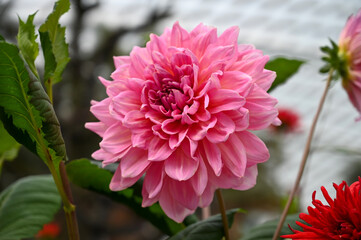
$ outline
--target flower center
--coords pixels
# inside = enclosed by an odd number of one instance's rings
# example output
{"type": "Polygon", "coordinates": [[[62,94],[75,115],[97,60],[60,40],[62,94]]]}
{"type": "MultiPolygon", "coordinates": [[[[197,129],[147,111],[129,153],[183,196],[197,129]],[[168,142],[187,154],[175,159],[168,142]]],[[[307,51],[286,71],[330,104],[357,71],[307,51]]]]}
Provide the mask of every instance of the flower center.
{"type": "Polygon", "coordinates": [[[194,75],[194,71],[190,57],[183,54],[179,54],[174,57],[168,66],[156,64],[154,66],[153,79],[149,81],[147,85],[148,93],[148,102],[152,109],[159,111],[168,117],[173,117],[182,113],[186,106],[192,105],[193,101],[193,95],[194,95],[192,87],[194,75]]]}
{"type": "Polygon", "coordinates": [[[165,78],[160,82],[162,82],[160,88],[156,90],[150,90],[149,93],[149,98],[152,103],[159,106],[163,106],[164,110],[168,112],[170,111],[179,110],[183,109],[184,105],[185,99],[184,93],[180,86],[179,82],[178,82],[173,79],[169,78],[165,78]]]}

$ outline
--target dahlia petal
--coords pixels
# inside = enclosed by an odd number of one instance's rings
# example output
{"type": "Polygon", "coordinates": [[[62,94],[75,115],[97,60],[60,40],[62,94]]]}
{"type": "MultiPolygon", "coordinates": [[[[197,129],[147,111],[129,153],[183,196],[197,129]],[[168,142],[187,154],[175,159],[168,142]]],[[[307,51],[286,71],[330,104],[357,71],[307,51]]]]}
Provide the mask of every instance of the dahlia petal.
{"type": "Polygon", "coordinates": [[[269,152],[266,146],[262,140],[252,133],[247,131],[242,131],[244,132],[240,132],[236,133],[238,137],[242,142],[246,150],[247,160],[247,167],[255,165],[255,164],[267,161],[270,157],[269,152]]]}
{"type": "Polygon", "coordinates": [[[187,135],[189,136],[191,140],[196,141],[202,140],[206,135],[209,129],[214,127],[217,121],[217,119],[215,116],[211,116],[213,117],[208,121],[201,122],[197,124],[192,125],[192,126],[189,130],[187,135]]]}
{"type": "Polygon", "coordinates": [[[126,64],[124,64],[118,67],[115,71],[111,73],[110,77],[115,81],[113,82],[123,82],[123,79],[129,76],[129,69],[130,63],[126,64]]]}
{"type": "Polygon", "coordinates": [[[218,39],[219,44],[226,45],[236,45],[238,40],[239,31],[239,27],[235,26],[234,26],[225,30],[218,39]]]}
{"type": "Polygon", "coordinates": [[[112,99],[112,101],[114,108],[115,112],[122,114],[123,116],[127,114],[129,112],[135,110],[140,110],[141,103],[139,98],[139,94],[133,91],[127,90],[129,91],[124,91],[120,93],[112,99]]]}
{"type": "Polygon", "coordinates": [[[110,86],[113,82],[113,81],[106,80],[106,79],[102,77],[98,77],[98,78],[103,85],[104,85],[107,89],[109,85],[110,86]]]}
{"type": "Polygon", "coordinates": [[[90,110],[95,117],[102,122],[107,125],[112,125],[116,122],[109,112],[109,105],[111,101],[111,99],[107,98],[99,102],[93,101],[91,102],[92,106],[91,106],[90,110]]]}
{"type": "Polygon", "coordinates": [[[143,187],[142,189],[142,207],[147,207],[151,206],[158,201],[159,201],[160,192],[159,194],[152,198],[148,197],[148,195],[145,191],[143,187]]]}
{"type": "Polygon", "coordinates": [[[85,128],[86,128],[94,132],[100,136],[101,137],[103,137],[104,133],[108,127],[109,126],[107,126],[102,122],[89,122],[85,124],[85,128]]]}
{"type": "Polygon", "coordinates": [[[230,118],[225,114],[221,112],[221,113],[216,114],[217,120],[217,122],[214,127],[208,130],[207,134],[207,138],[210,142],[215,143],[223,142],[227,140],[230,134],[232,134],[235,130],[235,124],[231,118],[230,118]]]}
{"type": "MultiPolygon", "coordinates": [[[[109,97],[112,98],[116,96],[123,91],[128,90],[128,88],[123,80],[117,80],[119,81],[115,81],[109,82],[111,83],[107,85],[106,92],[109,97]]],[[[103,79],[102,82],[106,81],[107,80],[103,79]]],[[[98,78],[101,79],[103,78],[98,78]]]]}
{"type": "Polygon", "coordinates": [[[125,64],[129,64],[130,62],[130,57],[128,56],[114,56],[113,59],[115,67],[117,68],[122,65],[125,64]]]}
{"type": "Polygon", "coordinates": [[[197,195],[197,196],[201,196],[203,193],[207,185],[208,181],[208,176],[206,167],[204,163],[203,158],[202,161],[199,161],[199,165],[198,169],[192,178],[190,178],[190,183],[191,183],[194,190],[197,195]]]}
{"type": "Polygon", "coordinates": [[[178,149],[173,152],[174,153],[165,160],[165,171],[168,176],[175,180],[182,181],[188,180],[190,178],[194,175],[198,167],[199,163],[200,162],[188,157],[188,153],[184,153],[183,149],[178,149]]]}
{"type": "Polygon", "coordinates": [[[130,63],[129,73],[131,77],[134,77],[144,79],[144,75],[145,71],[144,70],[148,64],[150,61],[151,63],[151,58],[148,53],[146,49],[142,48],[135,46],[137,47],[134,47],[130,54],[131,64],[130,63]]]}
{"type": "Polygon", "coordinates": [[[255,85],[253,91],[246,97],[246,102],[243,107],[249,110],[249,125],[248,130],[258,130],[263,129],[271,125],[278,114],[277,109],[273,107],[277,104],[277,100],[269,95],[266,91],[255,85]]]}
{"type": "Polygon", "coordinates": [[[167,179],[169,186],[170,189],[172,189],[172,193],[175,200],[181,204],[184,207],[191,210],[195,210],[196,209],[198,204],[199,198],[195,193],[193,188],[191,184],[187,181],[175,181],[171,179],[167,179]]]}
{"type": "Polygon", "coordinates": [[[173,46],[178,47],[182,47],[187,48],[189,44],[190,38],[189,33],[184,29],[180,26],[178,22],[176,22],[173,26],[172,31],[171,29],[170,44],[173,46]]]}
{"type": "Polygon", "coordinates": [[[161,128],[165,133],[173,135],[178,133],[184,130],[186,127],[183,125],[178,121],[174,119],[168,119],[164,121],[163,121],[161,125],[161,128]]]}
{"type": "Polygon", "coordinates": [[[169,147],[172,149],[176,149],[174,148],[179,147],[185,138],[187,134],[188,130],[188,128],[185,128],[185,129],[178,133],[179,134],[172,135],[170,136],[169,141],[169,147]]]}
{"type": "Polygon", "coordinates": [[[253,84],[252,82],[252,78],[247,74],[243,72],[237,71],[227,71],[223,73],[220,83],[222,88],[224,89],[228,89],[233,90],[237,92],[242,96],[246,97],[252,89],[253,84]]]}
{"type": "Polygon", "coordinates": [[[222,173],[221,172],[223,165],[220,149],[215,145],[209,142],[209,141],[205,139],[202,141],[202,145],[205,153],[205,157],[209,164],[213,170],[215,175],[218,176],[222,173]]]}
{"type": "Polygon", "coordinates": [[[202,196],[199,199],[199,206],[203,208],[208,206],[212,203],[214,195],[214,190],[215,192],[214,186],[213,186],[210,184],[208,184],[203,192],[202,196]]]}
{"type": "Polygon", "coordinates": [[[249,125],[249,110],[245,108],[239,108],[241,109],[228,111],[226,112],[227,116],[231,118],[235,125],[235,131],[243,131],[247,129],[249,125]]]}
{"type": "Polygon", "coordinates": [[[122,172],[120,164],[119,164],[111,180],[109,187],[112,191],[120,191],[125,189],[131,186],[136,182],[138,181],[140,177],[144,174],[144,171],[140,173],[140,174],[134,177],[130,178],[126,178],[122,177],[122,172]]]}
{"type": "MultiPolygon", "coordinates": [[[[192,39],[195,39],[197,36],[201,35],[206,34],[210,31],[213,30],[217,30],[216,28],[209,26],[207,26],[202,23],[198,24],[193,30],[191,30],[190,34],[192,39]]],[[[215,37],[217,38],[217,34],[215,37]]],[[[216,40],[215,38],[214,40],[216,40]]]]}
{"type": "Polygon", "coordinates": [[[166,57],[167,55],[166,53],[167,49],[167,45],[164,39],[164,38],[158,36],[154,34],[150,34],[150,40],[147,44],[147,48],[149,52],[149,54],[152,54],[154,52],[158,52],[162,55],[166,57]]]}
{"type": "Polygon", "coordinates": [[[226,142],[217,144],[221,152],[221,154],[223,162],[234,175],[238,177],[243,177],[246,169],[247,161],[246,150],[242,142],[239,138],[237,134],[231,134],[226,142]]]}
{"type": "Polygon", "coordinates": [[[149,119],[151,121],[156,124],[162,124],[162,122],[166,120],[166,119],[163,114],[160,113],[160,112],[148,109],[145,114],[145,118],[149,119]]]}
{"type": "Polygon", "coordinates": [[[137,176],[142,172],[144,172],[151,162],[147,158],[146,151],[138,148],[133,148],[121,159],[120,163],[122,171],[121,173],[123,178],[132,178],[137,176]]]}
{"type": "Polygon", "coordinates": [[[357,86],[360,85],[361,85],[361,81],[358,83],[352,83],[348,91],[347,89],[348,96],[351,102],[356,109],[361,113],[361,86],[357,86]]]}
{"type": "Polygon", "coordinates": [[[117,154],[121,152],[126,151],[131,145],[131,132],[126,128],[120,124],[115,124],[108,128],[104,134],[103,139],[99,144],[101,148],[110,153],[117,154]]]}
{"type": "Polygon", "coordinates": [[[208,108],[209,112],[213,114],[218,112],[230,110],[239,109],[245,104],[245,99],[236,92],[234,90],[222,89],[215,89],[208,92],[210,99],[209,107],[208,108]]]}
{"type": "Polygon", "coordinates": [[[161,207],[168,217],[179,223],[183,221],[186,216],[194,212],[194,210],[187,209],[174,199],[172,192],[174,191],[174,189],[170,189],[169,186],[165,186],[163,191],[162,191],[159,199],[159,203],[161,207]]]}
{"type": "Polygon", "coordinates": [[[258,175],[257,165],[252,165],[254,166],[248,167],[246,169],[244,175],[241,179],[241,181],[239,182],[237,187],[233,187],[233,189],[240,190],[247,190],[255,186],[256,184],[257,175],[258,175]]]}
{"type": "Polygon", "coordinates": [[[157,196],[160,192],[163,186],[164,172],[163,167],[164,169],[163,164],[161,164],[153,163],[149,168],[146,173],[145,178],[143,184],[143,188],[148,198],[153,198],[157,196]]]}
{"type": "Polygon", "coordinates": [[[266,91],[268,91],[276,77],[276,73],[272,71],[268,70],[263,70],[263,72],[259,74],[254,77],[253,78],[254,82],[258,84],[257,85],[266,91]]]}
{"type": "Polygon", "coordinates": [[[123,126],[124,126],[131,129],[138,128],[150,128],[151,126],[151,125],[147,119],[145,118],[144,114],[137,110],[133,110],[125,114],[123,121],[123,126]]]}
{"type": "Polygon", "coordinates": [[[169,145],[168,141],[166,141],[156,136],[151,139],[151,140],[148,147],[148,159],[152,161],[161,161],[167,159],[173,152],[173,151],[169,146],[169,145]]]}
{"type": "Polygon", "coordinates": [[[207,26],[207,31],[200,34],[193,34],[198,30],[195,30],[199,27],[200,28],[204,28],[204,24],[203,26],[198,25],[194,31],[190,33],[192,37],[192,44],[190,47],[191,51],[200,59],[204,54],[204,53],[209,45],[213,43],[217,40],[217,30],[216,28],[212,28],[208,30],[207,26]]]}
{"type": "MultiPolygon", "coordinates": [[[[107,152],[102,149],[100,149],[96,151],[91,155],[93,159],[98,160],[103,160],[102,165],[104,167],[109,164],[117,162],[119,159],[118,155],[115,155],[107,152]]],[[[126,150],[124,153],[126,154],[126,150]]]]}
{"type": "Polygon", "coordinates": [[[207,69],[206,65],[207,66],[211,65],[218,62],[223,62],[224,65],[234,54],[235,46],[236,45],[219,45],[221,46],[208,47],[205,52],[201,60],[199,61],[200,69],[207,69]]]}

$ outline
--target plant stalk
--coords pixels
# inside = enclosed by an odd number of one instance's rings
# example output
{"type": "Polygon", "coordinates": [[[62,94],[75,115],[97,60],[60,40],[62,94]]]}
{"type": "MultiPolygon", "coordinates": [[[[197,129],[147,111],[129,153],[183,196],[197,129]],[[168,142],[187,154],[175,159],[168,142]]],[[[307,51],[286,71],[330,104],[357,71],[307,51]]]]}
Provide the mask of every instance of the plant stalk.
{"type": "Polygon", "coordinates": [[[225,240],[230,240],[229,230],[228,226],[228,222],[226,214],[225,206],[221,191],[222,190],[218,189],[217,188],[216,193],[219,204],[221,214],[222,218],[223,226],[224,228],[225,240]]]}
{"type": "Polygon", "coordinates": [[[63,208],[65,213],[68,232],[68,240],[80,240],[78,228],[78,224],[75,212],[75,206],[73,202],[72,196],[68,179],[66,174],[64,162],[60,161],[59,169],[60,177],[54,166],[53,162],[49,162],[48,165],[50,171],[53,177],[55,183],[57,187],[63,203],[63,208]]]}
{"type": "Polygon", "coordinates": [[[299,186],[305,167],[309,155],[312,139],[315,131],[316,125],[323,107],[328,91],[332,78],[333,73],[333,69],[331,69],[329,73],[325,88],[321,98],[315,115],[311,126],[305,147],[301,161],[299,169],[294,185],[292,189],[285,207],[283,211],[277,227],[273,237],[272,240],[277,240],[278,237],[287,215],[292,202],[295,195],[298,190],[299,186]]]}

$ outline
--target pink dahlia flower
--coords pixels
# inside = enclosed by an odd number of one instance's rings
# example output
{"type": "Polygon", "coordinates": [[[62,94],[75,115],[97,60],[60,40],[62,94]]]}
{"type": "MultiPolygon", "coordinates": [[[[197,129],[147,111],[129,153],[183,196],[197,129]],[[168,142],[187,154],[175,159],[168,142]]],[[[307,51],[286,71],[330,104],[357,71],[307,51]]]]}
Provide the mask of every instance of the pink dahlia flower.
{"type": "Polygon", "coordinates": [[[266,93],[275,78],[275,73],[264,69],[265,64],[269,58],[250,45],[237,45],[238,31],[236,27],[229,28],[218,38],[216,29],[201,24],[189,33],[176,22],[172,28],[167,30],[160,36],[152,34],[145,48],[134,47],[129,56],[114,57],[116,69],[111,75],[112,81],[99,78],[106,88],[108,97],[100,102],[93,101],[91,111],[101,122],[87,123],[86,127],[101,136],[100,149],[91,156],[98,160],[103,160],[103,165],[120,162],[110,184],[111,191],[120,191],[132,185],[144,175],[142,194],[144,207],[149,206],[158,201],[166,214],[179,223],[198,207],[207,207],[212,201],[214,192],[217,188],[248,189],[255,185],[257,173],[257,164],[266,161],[269,157],[269,153],[264,143],[249,130],[263,129],[274,123],[278,123],[276,104],[277,100],[266,93]]]}
{"type": "MultiPolygon", "coordinates": [[[[343,67],[341,73],[343,80],[343,87],[347,92],[350,100],[359,113],[361,113],[361,9],[355,16],[351,16],[348,20],[344,28],[341,33],[339,41],[339,55],[344,62],[343,67]]],[[[360,120],[361,116],[357,119],[360,120]]]]}

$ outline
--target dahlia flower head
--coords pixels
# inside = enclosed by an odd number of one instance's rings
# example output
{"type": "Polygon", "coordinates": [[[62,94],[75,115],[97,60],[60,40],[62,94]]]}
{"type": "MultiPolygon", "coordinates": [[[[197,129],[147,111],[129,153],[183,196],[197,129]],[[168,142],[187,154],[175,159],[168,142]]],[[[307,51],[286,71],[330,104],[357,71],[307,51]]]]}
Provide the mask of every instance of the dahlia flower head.
{"type": "Polygon", "coordinates": [[[119,191],[127,188],[143,177],[142,206],[147,207],[158,201],[161,207],[168,216],[177,222],[181,222],[198,207],[206,207],[212,202],[214,193],[217,188],[244,190],[252,187],[256,184],[257,164],[268,160],[270,154],[264,143],[250,131],[264,129],[273,123],[279,125],[278,112],[275,106],[278,101],[267,93],[275,77],[275,72],[263,69],[269,58],[250,45],[238,45],[237,40],[239,32],[238,27],[231,27],[217,37],[217,29],[200,24],[189,33],[176,22],[171,29],[166,29],[161,36],[150,34],[150,40],[144,48],[134,47],[129,56],[114,57],[116,70],[111,74],[112,81],[99,78],[106,89],[108,97],[99,102],[92,101],[91,111],[100,122],[87,123],[86,127],[102,137],[99,150],[93,153],[92,157],[97,160],[103,160],[103,166],[111,163],[120,162],[110,183],[110,190],[119,191]]]}
{"type": "Polygon", "coordinates": [[[300,115],[294,110],[290,108],[283,107],[278,109],[279,112],[278,117],[282,123],[281,125],[277,126],[272,125],[273,130],[277,132],[284,133],[293,133],[299,131],[301,127],[300,115]]]}
{"type": "MultiPolygon", "coordinates": [[[[347,93],[350,100],[359,113],[361,113],[361,8],[358,13],[354,16],[350,17],[347,22],[341,33],[339,40],[339,50],[338,54],[340,58],[344,61],[344,65],[341,71],[342,79],[342,84],[347,93]]],[[[361,115],[356,119],[361,121],[361,115]]]]}
{"type": "Polygon", "coordinates": [[[323,195],[328,204],[324,205],[321,201],[315,198],[316,192],[313,193],[312,199],[313,199],[312,203],[315,207],[308,207],[308,214],[302,213],[298,216],[307,223],[295,222],[304,229],[301,231],[291,229],[294,234],[286,235],[281,236],[284,238],[297,239],[301,239],[305,240],[309,239],[328,240],[336,239],[339,240],[361,240],[361,177],[355,182],[349,187],[344,180],[340,185],[334,184],[333,185],[336,191],[336,195],[335,199],[332,199],[325,188],[321,187],[323,195]]]}

